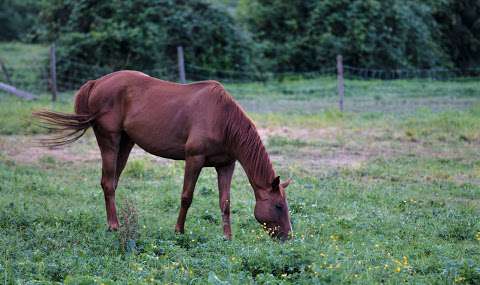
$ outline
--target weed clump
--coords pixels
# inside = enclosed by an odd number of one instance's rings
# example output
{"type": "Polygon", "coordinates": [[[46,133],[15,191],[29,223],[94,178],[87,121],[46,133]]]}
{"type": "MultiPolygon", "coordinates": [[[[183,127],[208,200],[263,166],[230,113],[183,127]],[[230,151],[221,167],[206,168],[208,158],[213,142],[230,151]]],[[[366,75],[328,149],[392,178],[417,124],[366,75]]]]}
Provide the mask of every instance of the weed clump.
{"type": "Polygon", "coordinates": [[[138,223],[138,211],[136,206],[134,202],[130,199],[126,199],[123,203],[120,212],[120,228],[119,226],[118,236],[121,249],[127,252],[134,252],[137,250],[136,241],[138,238],[138,232],[139,228],[138,223]]]}

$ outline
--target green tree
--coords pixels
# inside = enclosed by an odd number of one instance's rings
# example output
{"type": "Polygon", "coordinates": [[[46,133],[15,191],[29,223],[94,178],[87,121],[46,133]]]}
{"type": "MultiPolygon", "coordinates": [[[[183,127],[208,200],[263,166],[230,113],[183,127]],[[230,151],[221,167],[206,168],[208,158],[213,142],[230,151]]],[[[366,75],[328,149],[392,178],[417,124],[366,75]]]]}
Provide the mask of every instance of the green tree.
{"type": "Polygon", "coordinates": [[[336,54],[343,54],[347,64],[369,67],[391,68],[449,66],[449,61],[439,44],[436,24],[430,6],[416,1],[382,0],[323,0],[314,2],[303,0],[290,1],[282,0],[278,1],[260,0],[248,1],[244,0],[240,5],[239,17],[244,21],[256,40],[262,43],[263,53],[269,64],[277,70],[293,69],[298,70],[316,69],[334,65],[336,54]]]}
{"type": "Polygon", "coordinates": [[[314,50],[315,46],[309,46],[311,42],[308,34],[309,30],[309,23],[314,5],[313,1],[305,0],[296,0],[292,1],[282,0],[277,1],[271,0],[241,0],[238,8],[238,17],[246,26],[252,34],[252,36],[259,46],[260,57],[265,59],[263,63],[266,69],[277,71],[288,71],[293,68],[296,70],[308,69],[318,66],[310,61],[314,58],[314,50]]]}
{"type": "Polygon", "coordinates": [[[441,43],[443,48],[457,67],[462,68],[478,67],[480,64],[480,1],[474,0],[442,0],[431,3],[434,8],[433,14],[438,24],[441,35],[441,43]]]}
{"type": "Polygon", "coordinates": [[[38,1],[30,0],[18,1],[20,0],[2,0],[0,3],[0,41],[10,41],[14,40],[23,41],[31,41],[37,39],[37,31],[41,32],[42,30],[39,26],[39,20],[38,15],[40,8],[38,1]]]}
{"type": "Polygon", "coordinates": [[[247,35],[237,28],[234,18],[221,6],[217,6],[202,0],[183,1],[179,0],[163,0],[154,2],[146,0],[124,1],[119,0],[105,1],[83,0],[58,0],[45,3],[42,16],[47,26],[49,40],[55,40],[58,44],[61,72],[72,77],[92,77],[92,72],[79,73],[79,67],[69,63],[79,62],[91,65],[106,66],[112,69],[134,69],[147,70],[157,68],[174,70],[176,66],[176,47],[183,44],[187,63],[201,67],[217,69],[234,69],[246,71],[253,66],[252,46],[247,35]]]}
{"type": "Polygon", "coordinates": [[[447,57],[443,53],[437,41],[436,26],[429,6],[413,1],[381,0],[342,0],[338,1],[320,1],[316,6],[309,26],[312,44],[318,42],[316,52],[318,61],[334,58],[335,54],[343,54],[347,63],[360,66],[369,67],[395,68],[414,67],[425,68],[444,65],[448,65],[447,57]]]}

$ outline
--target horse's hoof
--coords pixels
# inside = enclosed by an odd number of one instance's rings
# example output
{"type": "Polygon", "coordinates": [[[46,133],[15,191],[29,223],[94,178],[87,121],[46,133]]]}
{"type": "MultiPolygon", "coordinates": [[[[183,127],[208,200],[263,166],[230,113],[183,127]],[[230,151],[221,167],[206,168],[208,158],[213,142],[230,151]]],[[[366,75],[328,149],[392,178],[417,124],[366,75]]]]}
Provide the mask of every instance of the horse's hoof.
{"type": "Polygon", "coordinates": [[[108,226],[108,227],[107,231],[112,232],[118,231],[118,225],[114,225],[116,226],[108,226]]]}
{"type": "Polygon", "coordinates": [[[175,231],[175,233],[178,234],[183,234],[184,233],[184,229],[178,228],[176,226],[175,231]]]}

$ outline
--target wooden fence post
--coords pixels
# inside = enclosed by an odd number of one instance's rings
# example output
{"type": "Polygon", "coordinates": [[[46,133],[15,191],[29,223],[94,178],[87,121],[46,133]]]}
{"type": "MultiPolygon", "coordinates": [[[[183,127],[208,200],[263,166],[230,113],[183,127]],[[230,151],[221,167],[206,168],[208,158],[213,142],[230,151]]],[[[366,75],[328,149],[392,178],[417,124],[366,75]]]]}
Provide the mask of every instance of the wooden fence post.
{"type": "Polygon", "coordinates": [[[184,84],[185,83],[186,83],[185,69],[184,62],[184,58],[183,47],[181,46],[177,46],[178,65],[179,77],[180,83],[184,84]]]}
{"type": "Polygon", "coordinates": [[[338,84],[339,104],[339,108],[342,113],[344,110],[344,77],[343,60],[342,55],[337,55],[337,78],[338,84]]]}
{"type": "Polygon", "coordinates": [[[52,97],[52,101],[56,101],[57,97],[57,90],[56,71],[56,50],[55,43],[53,43],[50,48],[50,73],[51,83],[50,81],[51,87],[52,97]]]}
{"type": "Polygon", "coordinates": [[[8,84],[13,85],[9,74],[7,69],[5,65],[1,59],[0,60],[0,66],[3,73],[4,73],[5,79],[6,80],[8,84]]]}

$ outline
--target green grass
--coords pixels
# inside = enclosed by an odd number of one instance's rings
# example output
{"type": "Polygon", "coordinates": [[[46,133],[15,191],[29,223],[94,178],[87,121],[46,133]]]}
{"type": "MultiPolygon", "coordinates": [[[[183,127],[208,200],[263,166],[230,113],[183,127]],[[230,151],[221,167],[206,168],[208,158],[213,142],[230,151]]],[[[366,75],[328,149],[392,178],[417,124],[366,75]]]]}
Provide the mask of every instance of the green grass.
{"type": "MultiPolygon", "coordinates": [[[[359,167],[334,169],[318,173],[303,166],[276,169],[282,177],[292,176],[295,182],[287,189],[295,238],[283,244],[270,240],[253,217],[254,196],[243,173],[238,167],[232,186],[232,212],[234,241],[224,241],[222,237],[215,173],[212,169],[204,169],[200,178],[184,235],[175,235],[173,229],[178,211],[183,169],[183,161],[160,166],[142,158],[130,161],[120,182],[117,197],[119,206],[124,200],[134,201],[139,215],[138,236],[135,241],[135,250],[126,252],[119,233],[106,232],[103,196],[99,185],[100,177],[100,163],[68,163],[46,155],[31,165],[14,162],[4,152],[0,161],[0,274],[8,282],[63,282],[71,284],[112,283],[188,283],[195,284],[228,282],[233,284],[258,283],[335,283],[369,284],[376,283],[455,283],[474,284],[480,282],[480,188],[478,180],[480,168],[477,149],[480,122],[478,108],[467,111],[420,112],[410,116],[374,116],[358,115],[336,116],[320,123],[343,127],[346,137],[349,131],[396,128],[396,135],[378,138],[392,140],[394,144],[412,143],[446,149],[443,156],[430,154],[412,155],[408,152],[394,156],[373,158],[359,167]],[[415,143],[409,140],[404,130],[412,130],[417,134],[415,143]],[[472,139],[467,141],[458,136],[464,133],[472,139]],[[453,139],[443,139],[438,133],[453,139]],[[450,147],[461,152],[449,152],[450,147]]],[[[288,157],[292,151],[318,146],[316,142],[273,135],[267,146],[288,157]]],[[[359,137],[361,148],[370,147],[369,142],[359,137]]],[[[298,126],[296,122],[284,123],[289,127],[298,126]]]]}
{"type": "Polygon", "coordinates": [[[417,115],[409,118],[402,124],[406,129],[405,133],[413,139],[430,138],[434,138],[441,141],[454,141],[463,140],[468,142],[473,141],[477,141],[480,139],[478,131],[480,116],[480,105],[477,105],[464,112],[454,111],[450,111],[439,114],[433,114],[428,110],[424,110],[417,115]]]}
{"type": "Polygon", "coordinates": [[[14,69],[20,68],[21,69],[30,67],[31,63],[36,60],[42,59],[48,57],[48,47],[44,45],[34,44],[28,44],[16,42],[0,42],[0,57],[6,66],[14,69]]]}
{"type": "MultiPolygon", "coordinates": [[[[271,131],[265,142],[281,178],[292,177],[294,181],[287,190],[295,238],[282,244],[271,240],[253,218],[254,196],[243,171],[238,165],[232,186],[232,214],[234,241],[223,241],[215,171],[205,168],[197,184],[194,201],[188,215],[185,235],[176,235],[173,230],[178,212],[183,178],[183,162],[158,163],[138,155],[130,160],[121,178],[117,192],[117,205],[135,205],[139,220],[127,230],[107,233],[103,194],[100,187],[100,161],[68,160],[54,152],[45,152],[27,163],[18,154],[35,153],[26,142],[36,139],[32,135],[46,133],[31,121],[30,111],[42,108],[71,112],[73,93],[61,94],[59,102],[51,103],[46,93],[36,101],[25,101],[0,93],[0,280],[7,284],[25,283],[110,284],[116,283],[201,284],[326,284],[398,284],[403,282],[418,284],[480,284],[480,124],[479,85],[476,81],[442,82],[424,80],[410,81],[346,81],[346,112],[340,113],[336,108],[335,78],[274,81],[269,83],[226,84],[227,88],[244,105],[256,124],[265,131],[271,131]],[[336,165],[342,159],[348,163],[336,165]]],[[[83,142],[73,145],[70,155],[85,156],[96,146],[90,133],[83,142]]],[[[46,47],[19,45],[33,54],[46,51],[46,47]]],[[[15,45],[1,43],[0,56],[14,51],[15,45]]],[[[12,55],[11,65],[23,63],[12,55]]]]}
{"type": "Polygon", "coordinates": [[[150,169],[140,179],[133,171],[124,176],[117,194],[120,201],[128,197],[136,202],[140,217],[139,235],[136,253],[126,253],[120,248],[117,234],[105,232],[103,198],[98,185],[99,171],[95,165],[66,165],[58,161],[53,168],[49,160],[39,162],[41,167],[17,165],[5,159],[0,163],[0,175],[3,182],[0,191],[2,268],[7,280],[72,281],[80,279],[143,282],[155,281],[185,283],[194,281],[204,283],[213,275],[219,279],[238,284],[246,282],[295,282],[370,283],[383,281],[393,284],[405,281],[417,283],[451,282],[456,278],[470,278],[472,283],[480,281],[478,273],[480,259],[478,205],[470,205],[462,200],[479,201],[480,193],[479,185],[457,184],[434,175],[439,169],[452,174],[464,168],[479,167],[478,163],[467,164],[411,158],[400,158],[393,161],[374,161],[362,169],[337,173],[319,179],[299,173],[292,173],[295,183],[288,191],[296,238],[284,244],[271,241],[255,222],[252,214],[253,196],[243,175],[236,175],[232,191],[234,241],[222,241],[213,170],[204,171],[197,188],[197,194],[187,222],[187,233],[180,237],[173,233],[181,185],[182,163],[150,169]],[[426,181],[422,175],[435,177],[426,181]]]}
{"type": "MultiPolygon", "coordinates": [[[[48,74],[48,64],[49,62],[48,47],[44,45],[34,44],[29,44],[14,42],[0,42],[0,60],[2,60],[10,76],[11,82],[14,86],[33,92],[45,92],[47,88],[45,79],[48,74]]],[[[0,82],[4,82],[7,83],[7,79],[3,72],[0,72],[0,82]]],[[[5,93],[0,93],[1,96],[5,93]]]]}
{"type": "Polygon", "coordinates": [[[0,134],[6,135],[19,134],[32,134],[47,133],[46,129],[39,127],[32,118],[31,115],[33,111],[43,109],[52,109],[56,111],[71,112],[73,109],[72,94],[61,94],[60,102],[52,103],[48,95],[40,96],[38,100],[30,101],[21,100],[11,95],[4,94],[0,94],[0,134]]]}

